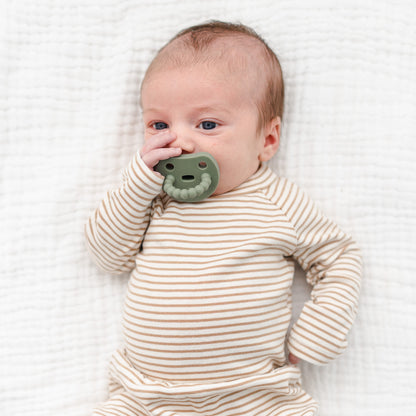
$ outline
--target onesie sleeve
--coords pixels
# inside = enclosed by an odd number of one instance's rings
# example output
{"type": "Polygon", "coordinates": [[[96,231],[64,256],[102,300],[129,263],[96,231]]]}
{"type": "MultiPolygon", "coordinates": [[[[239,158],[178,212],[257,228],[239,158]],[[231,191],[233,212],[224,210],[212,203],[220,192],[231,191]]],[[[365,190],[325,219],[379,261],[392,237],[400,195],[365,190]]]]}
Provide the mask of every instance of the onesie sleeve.
{"type": "Polygon", "coordinates": [[[123,184],[119,189],[108,192],[98,207],[89,218],[85,226],[85,233],[87,245],[94,261],[102,269],[111,273],[117,274],[131,270],[135,264],[134,259],[140,249],[141,244],[149,222],[152,202],[156,196],[160,193],[164,178],[157,177],[145,164],[137,153],[123,172],[123,184]]]}
{"type": "Polygon", "coordinates": [[[295,185],[283,180],[280,201],[297,235],[297,246],[292,255],[305,271],[307,280],[313,287],[310,300],[306,302],[297,321],[292,328],[288,338],[288,350],[298,357],[311,363],[320,365],[325,364],[337,357],[344,351],[347,345],[347,335],[353,323],[357,310],[360,287],[362,262],[359,250],[352,238],[341,230],[335,223],[324,216],[309,197],[295,185]]]}

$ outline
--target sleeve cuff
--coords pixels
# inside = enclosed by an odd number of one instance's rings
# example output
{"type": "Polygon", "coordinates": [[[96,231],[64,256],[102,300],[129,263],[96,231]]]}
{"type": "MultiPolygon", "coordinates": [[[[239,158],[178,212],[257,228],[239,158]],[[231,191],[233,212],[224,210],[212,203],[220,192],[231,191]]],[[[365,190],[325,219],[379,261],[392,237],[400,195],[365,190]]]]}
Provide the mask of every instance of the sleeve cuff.
{"type": "Polygon", "coordinates": [[[335,312],[316,304],[309,300],[305,305],[299,318],[292,328],[288,340],[288,348],[291,353],[303,360],[316,365],[325,365],[340,355],[346,349],[347,345],[346,334],[350,325],[347,323],[345,318],[335,312]]]}
{"type": "Polygon", "coordinates": [[[123,176],[124,182],[144,198],[151,200],[157,196],[161,192],[164,179],[163,177],[158,175],[146,165],[140,156],[139,152],[137,152],[127,167],[123,172],[123,176]]]}

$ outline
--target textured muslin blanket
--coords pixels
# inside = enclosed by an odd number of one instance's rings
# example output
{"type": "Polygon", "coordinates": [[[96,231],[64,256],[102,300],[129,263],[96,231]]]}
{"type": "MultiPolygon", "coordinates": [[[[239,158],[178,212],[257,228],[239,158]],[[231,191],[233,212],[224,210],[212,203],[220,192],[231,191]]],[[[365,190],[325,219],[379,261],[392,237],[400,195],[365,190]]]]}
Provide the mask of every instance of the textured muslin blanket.
{"type": "MultiPolygon", "coordinates": [[[[139,97],[140,82],[146,67],[157,50],[181,28],[213,19],[239,21],[253,27],[268,41],[281,60],[286,82],[286,105],[280,150],[269,166],[307,191],[328,216],[353,235],[363,252],[364,273],[359,314],[349,338],[349,348],[341,358],[323,368],[301,363],[304,389],[320,402],[320,416],[408,416],[416,414],[416,276],[416,7],[414,2],[396,1],[242,0],[222,1],[127,0],[24,0],[0,2],[0,383],[0,414],[6,416],[88,416],[95,405],[107,398],[109,358],[121,341],[121,311],[128,275],[112,276],[97,269],[88,256],[83,233],[84,223],[108,190],[121,182],[121,172],[142,143],[139,97]]],[[[295,317],[309,293],[303,273],[297,272],[294,284],[295,317]]]]}

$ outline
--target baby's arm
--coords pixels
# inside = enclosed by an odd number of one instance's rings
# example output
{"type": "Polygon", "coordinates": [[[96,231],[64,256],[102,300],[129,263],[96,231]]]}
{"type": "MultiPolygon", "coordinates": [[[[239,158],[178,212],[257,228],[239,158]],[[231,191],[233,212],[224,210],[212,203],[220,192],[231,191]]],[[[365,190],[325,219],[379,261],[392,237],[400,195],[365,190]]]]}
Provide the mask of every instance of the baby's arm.
{"type": "Polygon", "coordinates": [[[120,273],[131,270],[135,264],[134,259],[139,250],[150,219],[151,206],[154,198],[160,193],[163,182],[163,178],[151,169],[160,159],[178,154],[177,150],[164,148],[169,143],[174,140],[174,136],[164,133],[156,136],[136,154],[124,172],[124,183],[118,190],[108,192],[96,211],[91,215],[85,227],[87,243],[93,258],[99,267],[106,271],[113,273],[120,273]]]}
{"type": "Polygon", "coordinates": [[[293,256],[307,273],[307,280],[313,287],[311,298],[305,305],[289,336],[288,345],[290,355],[288,360],[295,364],[298,358],[316,364],[326,364],[344,351],[347,345],[347,335],[351,327],[357,311],[361,274],[361,259],[358,247],[335,223],[326,218],[304,192],[300,191],[295,185],[286,183],[286,190],[282,194],[282,200],[283,208],[296,230],[298,241],[297,247],[293,256]]]}

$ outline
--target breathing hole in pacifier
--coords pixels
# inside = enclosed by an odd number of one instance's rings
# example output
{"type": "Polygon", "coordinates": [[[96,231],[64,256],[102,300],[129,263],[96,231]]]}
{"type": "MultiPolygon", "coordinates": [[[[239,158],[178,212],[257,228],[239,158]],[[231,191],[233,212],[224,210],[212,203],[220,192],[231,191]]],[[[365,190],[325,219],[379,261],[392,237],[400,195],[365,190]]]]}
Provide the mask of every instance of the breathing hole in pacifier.
{"type": "Polygon", "coordinates": [[[165,167],[167,168],[165,169],[172,171],[174,169],[174,165],[171,163],[167,163],[165,167]]]}
{"type": "Polygon", "coordinates": [[[183,175],[182,178],[183,181],[192,181],[196,178],[192,175],[183,175]]]}
{"type": "Polygon", "coordinates": [[[207,168],[207,163],[203,161],[200,161],[198,165],[200,169],[204,169],[207,168]]]}

